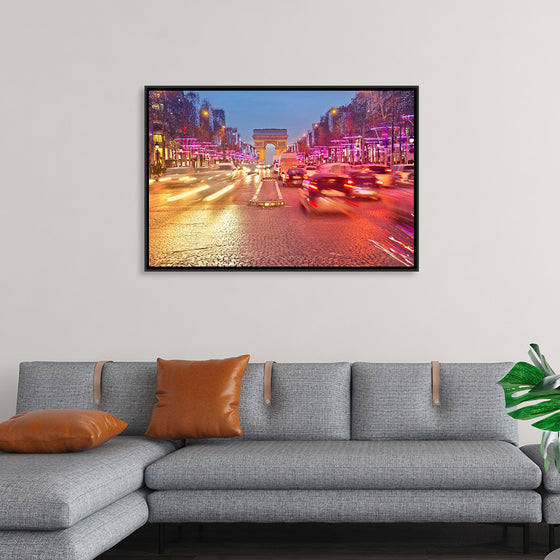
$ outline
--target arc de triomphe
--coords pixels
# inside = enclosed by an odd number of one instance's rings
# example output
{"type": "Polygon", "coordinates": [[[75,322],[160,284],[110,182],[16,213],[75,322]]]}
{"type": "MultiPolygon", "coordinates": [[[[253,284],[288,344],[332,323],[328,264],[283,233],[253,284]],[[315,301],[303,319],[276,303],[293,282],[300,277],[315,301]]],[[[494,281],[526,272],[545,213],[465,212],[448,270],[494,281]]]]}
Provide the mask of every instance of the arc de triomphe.
{"type": "Polygon", "coordinates": [[[258,153],[258,161],[265,161],[265,152],[267,144],[272,144],[275,148],[275,154],[279,155],[287,150],[287,140],[288,136],[287,129],[269,129],[253,129],[253,144],[258,153]]]}

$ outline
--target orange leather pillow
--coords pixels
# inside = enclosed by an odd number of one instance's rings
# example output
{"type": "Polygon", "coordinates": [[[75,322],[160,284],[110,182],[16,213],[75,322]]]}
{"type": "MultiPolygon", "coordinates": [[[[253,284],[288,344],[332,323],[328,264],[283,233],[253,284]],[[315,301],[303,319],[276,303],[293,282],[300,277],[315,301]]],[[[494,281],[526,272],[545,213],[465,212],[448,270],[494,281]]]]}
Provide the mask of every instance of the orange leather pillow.
{"type": "Polygon", "coordinates": [[[21,413],[0,424],[0,450],[10,452],[33,453],[60,453],[85,450],[97,447],[123,431],[127,427],[127,423],[108,413],[96,410],[70,409],[54,409],[50,410],[40,410],[21,413]]]}
{"type": "Polygon", "coordinates": [[[231,437],[241,435],[238,408],[242,378],[250,358],[249,354],[237,357],[219,360],[198,361],[168,360],[157,359],[157,378],[156,397],[158,402],[154,405],[149,425],[145,435],[152,438],[171,439],[218,437],[231,437]]]}

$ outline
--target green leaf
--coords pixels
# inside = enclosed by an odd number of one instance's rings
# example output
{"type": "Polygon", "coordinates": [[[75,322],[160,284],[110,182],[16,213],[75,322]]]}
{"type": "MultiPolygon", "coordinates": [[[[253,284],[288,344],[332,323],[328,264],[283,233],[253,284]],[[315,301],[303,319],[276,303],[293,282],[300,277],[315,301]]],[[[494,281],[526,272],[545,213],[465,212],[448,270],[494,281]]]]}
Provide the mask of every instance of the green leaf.
{"type": "Polygon", "coordinates": [[[518,362],[513,367],[498,383],[498,384],[502,386],[532,387],[541,381],[545,376],[544,372],[543,372],[533,365],[526,362],[518,362]]]}
{"type": "Polygon", "coordinates": [[[511,417],[520,420],[526,420],[536,418],[548,413],[560,410],[560,392],[559,392],[556,399],[541,402],[537,404],[531,405],[508,412],[511,417]]]}
{"type": "MultiPolygon", "coordinates": [[[[552,447],[553,451],[552,453],[554,456],[554,443],[559,444],[559,438],[560,434],[557,432],[553,432],[545,431],[543,435],[541,442],[541,453],[545,460],[544,462],[545,472],[548,472],[551,462],[551,456],[550,452],[552,447]]],[[[555,465],[558,471],[558,462],[559,461],[555,460],[555,465]]]]}
{"type": "Polygon", "coordinates": [[[541,352],[538,344],[532,343],[530,347],[529,355],[534,364],[540,369],[547,375],[555,375],[555,373],[549,365],[545,357],[541,352]],[[538,358],[534,355],[537,354],[538,358]]]}
{"type": "Polygon", "coordinates": [[[516,406],[528,401],[546,399],[560,397],[560,389],[556,390],[537,393],[528,392],[527,389],[522,389],[507,387],[504,388],[505,400],[505,405],[508,409],[514,406],[516,406]],[[521,390],[525,390],[527,392],[519,394],[521,390]],[[517,394],[517,396],[512,396],[517,394]]]}
{"type": "Polygon", "coordinates": [[[554,437],[558,437],[558,433],[548,431],[544,431],[542,435],[540,451],[542,456],[546,458],[548,453],[548,448],[554,437]]]}
{"type": "Polygon", "coordinates": [[[544,378],[531,389],[530,390],[531,393],[542,392],[550,391],[560,387],[560,375],[550,375],[544,378]]]}
{"type": "Polygon", "coordinates": [[[540,358],[541,354],[540,349],[538,344],[534,343],[530,343],[529,345],[531,350],[533,350],[540,358]]]}
{"type": "Polygon", "coordinates": [[[546,369],[549,371],[551,375],[555,375],[555,373],[550,366],[547,361],[544,355],[542,357],[543,363],[546,369]]]}
{"type": "Polygon", "coordinates": [[[556,432],[560,431],[560,411],[559,413],[553,414],[539,421],[532,424],[535,427],[542,430],[552,431],[556,432]]]}
{"type": "Polygon", "coordinates": [[[544,458],[545,471],[549,469],[551,462],[554,462],[555,467],[560,473],[560,374],[556,375],[546,360],[537,344],[530,344],[529,356],[534,365],[526,362],[518,362],[512,368],[498,383],[504,391],[506,411],[513,419],[524,420],[541,418],[531,425],[543,431],[540,450],[544,458]],[[535,403],[531,401],[540,401],[535,403]]]}
{"type": "Polygon", "coordinates": [[[531,360],[535,366],[546,374],[548,373],[545,369],[543,364],[542,363],[537,357],[531,348],[528,353],[529,356],[531,360]]]}

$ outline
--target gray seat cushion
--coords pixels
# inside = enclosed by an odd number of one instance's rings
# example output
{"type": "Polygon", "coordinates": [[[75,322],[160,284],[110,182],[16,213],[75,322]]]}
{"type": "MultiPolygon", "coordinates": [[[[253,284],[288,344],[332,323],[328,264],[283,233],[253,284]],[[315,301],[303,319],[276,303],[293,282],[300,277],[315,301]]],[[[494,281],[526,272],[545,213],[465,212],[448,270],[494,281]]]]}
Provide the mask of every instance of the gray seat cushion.
{"type": "Polygon", "coordinates": [[[543,510],[543,519],[546,523],[551,524],[560,524],[560,495],[545,492],[542,496],[543,510]]]}
{"type": "MultiPolygon", "coordinates": [[[[540,444],[531,444],[522,447],[521,450],[541,469],[543,486],[546,491],[553,494],[560,494],[560,474],[552,461],[548,471],[545,471],[544,463],[544,459],[540,451],[540,444]]],[[[550,455],[552,458],[552,448],[550,451],[550,455]]]]}
{"type": "Polygon", "coordinates": [[[172,442],[146,439],[142,437],[119,436],[97,448],[83,452],[56,454],[30,454],[0,453],[0,529],[54,530],[67,528],[91,514],[142,487],[145,467],[177,448],[172,442]]]}
{"type": "Polygon", "coordinates": [[[506,442],[488,441],[324,441],[320,442],[310,441],[233,441],[229,440],[190,444],[152,464],[146,469],[146,483],[149,488],[160,490],[204,489],[219,490],[242,489],[329,489],[533,489],[539,486],[541,479],[541,470],[516,447],[506,442]]]}
{"type": "Polygon", "coordinates": [[[146,490],[137,490],[85,518],[69,528],[51,531],[23,530],[0,531],[0,559],[9,560],[92,560],[124,539],[148,521],[148,507],[146,501],[146,490]]]}

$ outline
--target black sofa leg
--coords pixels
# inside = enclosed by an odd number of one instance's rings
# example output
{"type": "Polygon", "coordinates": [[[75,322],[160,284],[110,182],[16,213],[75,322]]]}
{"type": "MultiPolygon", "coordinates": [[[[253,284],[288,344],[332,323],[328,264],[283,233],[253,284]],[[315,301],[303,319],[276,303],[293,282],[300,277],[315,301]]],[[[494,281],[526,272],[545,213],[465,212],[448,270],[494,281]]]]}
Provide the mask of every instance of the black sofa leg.
{"type": "Polygon", "coordinates": [[[523,524],[523,553],[528,555],[529,549],[530,526],[528,523],[524,523],[526,524],[523,524]]]}
{"type": "Polygon", "coordinates": [[[557,526],[557,525],[553,524],[549,524],[548,526],[549,530],[549,552],[552,552],[555,548],[555,530],[557,526]]]}
{"type": "Polygon", "coordinates": [[[158,528],[158,552],[159,554],[163,554],[165,550],[165,526],[163,523],[159,523],[158,528]]]}

